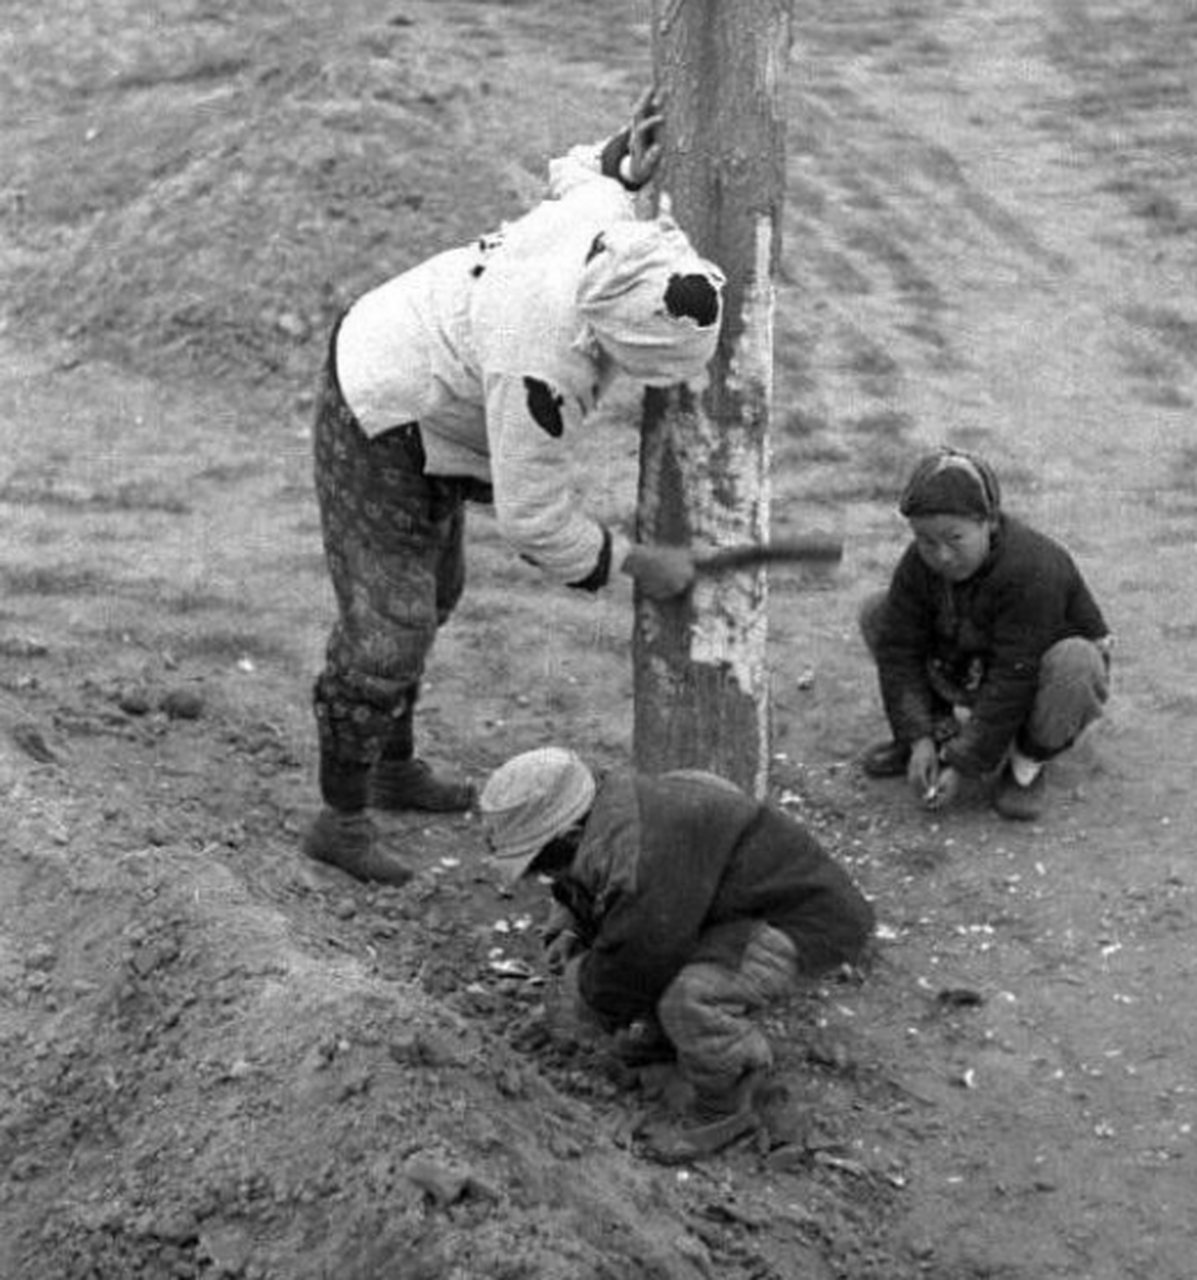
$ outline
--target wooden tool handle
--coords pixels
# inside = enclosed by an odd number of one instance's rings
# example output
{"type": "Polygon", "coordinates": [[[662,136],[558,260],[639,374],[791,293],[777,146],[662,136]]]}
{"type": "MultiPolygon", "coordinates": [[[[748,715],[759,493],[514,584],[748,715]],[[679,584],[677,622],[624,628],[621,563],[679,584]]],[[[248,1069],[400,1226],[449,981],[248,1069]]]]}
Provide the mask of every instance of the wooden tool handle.
{"type": "Polygon", "coordinates": [[[700,573],[709,574],[778,563],[800,563],[822,565],[839,563],[843,556],[843,544],[840,539],[828,534],[810,534],[765,544],[747,544],[717,549],[697,558],[695,568],[700,573]]]}

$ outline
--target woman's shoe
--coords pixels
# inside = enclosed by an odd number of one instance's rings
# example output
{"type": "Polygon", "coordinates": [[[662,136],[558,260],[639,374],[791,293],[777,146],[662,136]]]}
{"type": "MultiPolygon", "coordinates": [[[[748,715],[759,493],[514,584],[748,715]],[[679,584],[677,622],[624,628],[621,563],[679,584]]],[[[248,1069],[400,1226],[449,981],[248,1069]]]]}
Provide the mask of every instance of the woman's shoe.
{"type": "Polygon", "coordinates": [[[413,871],[393,855],[381,847],[375,825],[364,811],[343,812],[326,806],[320,812],[303,838],[302,851],[309,858],[340,870],[361,881],[385,883],[396,886],[407,883],[413,876],[413,871]]]}

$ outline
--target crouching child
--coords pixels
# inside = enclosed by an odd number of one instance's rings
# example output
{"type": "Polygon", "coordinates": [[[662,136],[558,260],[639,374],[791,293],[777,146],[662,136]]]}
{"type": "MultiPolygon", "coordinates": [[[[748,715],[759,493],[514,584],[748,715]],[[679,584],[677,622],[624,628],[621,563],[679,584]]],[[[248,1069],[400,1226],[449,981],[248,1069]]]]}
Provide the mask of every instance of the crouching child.
{"type": "Polygon", "coordinates": [[[1056,541],[1003,511],[998,479],[984,460],[946,447],[924,457],[912,472],[898,503],[914,535],[892,575],[888,591],[868,598],[860,614],[861,631],[878,668],[882,700],[893,738],[866,751],[861,764],[874,777],[905,775],[926,808],[940,810],[956,798],[962,777],[990,780],[994,807],[1005,818],[1026,820],[1040,817],[1046,802],[1045,763],[1071,746],[1102,710],[1107,698],[1111,638],[1101,611],[1071,555],[1056,541]]]}
{"type": "Polygon", "coordinates": [[[693,1095],[690,1111],[677,1123],[648,1134],[648,1155],[671,1164],[711,1155],[759,1126],[752,1095],[773,1064],[773,1050],[752,1015],[794,994],[803,980],[858,961],[874,927],[874,911],[846,873],[799,822],[714,775],[687,770],[653,777],[628,770],[609,774],[600,782],[577,754],[551,746],[516,756],[493,773],[481,793],[480,809],[493,865],[509,884],[530,873],[548,876],[556,903],[548,938],[550,966],[564,970],[564,985],[583,1013],[612,1035],[647,1026],[632,1050],[642,1060],[647,1050],[672,1057],[693,1095]]]}

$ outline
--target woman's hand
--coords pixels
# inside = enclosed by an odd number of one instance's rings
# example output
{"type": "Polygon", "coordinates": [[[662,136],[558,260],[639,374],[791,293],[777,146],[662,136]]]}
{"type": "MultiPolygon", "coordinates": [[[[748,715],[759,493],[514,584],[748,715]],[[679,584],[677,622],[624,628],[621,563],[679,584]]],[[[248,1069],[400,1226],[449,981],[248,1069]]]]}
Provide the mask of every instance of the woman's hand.
{"type": "Polygon", "coordinates": [[[651,87],[640,98],[635,105],[628,133],[628,148],[625,178],[630,186],[638,188],[648,183],[654,175],[662,157],[661,127],[664,123],[663,102],[651,87]]]}
{"type": "Polygon", "coordinates": [[[688,547],[634,544],[623,561],[623,571],[633,578],[648,597],[657,600],[667,600],[683,594],[692,586],[695,578],[695,556],[688,547]]]}

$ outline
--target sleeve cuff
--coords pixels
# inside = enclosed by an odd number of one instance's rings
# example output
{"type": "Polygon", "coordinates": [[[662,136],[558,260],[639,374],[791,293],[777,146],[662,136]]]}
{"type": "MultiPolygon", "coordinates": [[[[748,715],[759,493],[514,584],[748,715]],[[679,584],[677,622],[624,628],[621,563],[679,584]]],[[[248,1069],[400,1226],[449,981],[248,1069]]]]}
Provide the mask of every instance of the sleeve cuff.
{"type": "Polygon", "coordinates": [[[606,526],[599,526],[602,534],[602,541],[597,562],[595,566],[586,578],[568,583],[571,588],[591,592],[596,592],[609,584],[615,572],[615,535],[606,526]]]}

